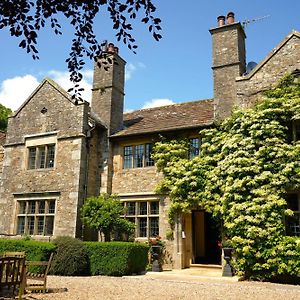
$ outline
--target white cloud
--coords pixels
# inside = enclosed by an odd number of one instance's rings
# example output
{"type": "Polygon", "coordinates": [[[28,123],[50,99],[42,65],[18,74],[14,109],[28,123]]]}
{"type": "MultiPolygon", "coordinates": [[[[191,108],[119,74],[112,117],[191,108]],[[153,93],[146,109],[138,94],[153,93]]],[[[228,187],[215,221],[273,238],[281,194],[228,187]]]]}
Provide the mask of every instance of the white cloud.
{"type": "MultiPolygon", "coordinates": [[[[22,76],[17,76],[13,78],[9,78],[0,83],[0,103],[7,107],[11,108],[13,111],[17,110],[30,95],[35,89],[39,84],[38,78],[30,74],[22,76]]],[[[47,75],[56,82],[63,88],[67,91],[67,90],[74,85],[69,81],[69,73],[55,70],[52,70],[40,75],[44,76],[47,75]]],[[[80,83],[80,87],[84,88],[82,95],[83,100],[91,101],[91,90],[92,86],[93,70],[89,69],[88,70],[82,71],[83,79],[80,83]]]]}
{"type": "Polygon", "coordinates": [[[168,105],[174,104],[176,103],[169,99],[164,98],[166,99],[153,99],[149,101],[148,101],[143,105],[142,109],[157,107],[168,105]]]}
{"type": "MultiPolygon", "coordinates": [[[[93,70],[89,69],[88,70],[82,71],[83,77],[82,81],[79,84],[81,88],[84,88],[84,91],[81,92],[82,96],[83,99],[90,102],[92,93],[91,91],[92,87],[93,70]]],[[[69,73],[55,70],[47,71],[47,75],[67,91],[69,88],[73,87],[73,83],[69,81],[69,73]]]]}
{"type": "Polygon", "coordinates": [[[128,63],[125,68],[125,81],[130,80],[132,77],[133,73],[134,73],[139,69],[145,68],[146,67],[143,63],[139,62],[135,64],[131,63],[128,63]]]}
{"type": "Polygon", "coordinates": [[[3,81],[0,86],[0,103],[7,107],[11,108],[13,110],[17,110],[22,104],[30,95],[39,84],[38,79],[33,76],[28,74],[28,75],[13,77],[15,78],[10,78],[3,81]]]}

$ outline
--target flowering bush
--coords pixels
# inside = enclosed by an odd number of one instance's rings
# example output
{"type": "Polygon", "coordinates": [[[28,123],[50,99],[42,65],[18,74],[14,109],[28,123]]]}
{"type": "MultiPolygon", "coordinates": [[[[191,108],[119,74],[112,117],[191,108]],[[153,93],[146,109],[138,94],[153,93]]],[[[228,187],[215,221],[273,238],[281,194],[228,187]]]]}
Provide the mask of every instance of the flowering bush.
{"type": "MultiPolygon", "coordinates": [[[[154,156],[164,177],[158,188],[159,192],[168,192],[172,201],[169,213],[171,223],[176,214],[188,211],[196,207],[200,207],[211,213],[222,221],[223,234],[230,239],[235,250],[237,275],[255,279],[266,279],[281,275],[291,275],[300,274],[299,256],[299,238],[292,238],[286,237],[283,216],[291,215],[292,211],[288,209],[284,196],[286,191],[300,189],[300,142],[291,140],[292,121],[300,119],[300,83],[292,76],[286,76],[276,88],[267,92],[267,98],[261,101],[252,109],[235,111],[230,118],[210,129],[201,131],[202,141],[200,156],[188,161],[182,152],[179,157],[170,159],[170,155],[176,152],[182,142],[170,141],[161,141],[156,144],[154,156]]],[[[184,147],[182,151],[188,151],[184,147]]]]}

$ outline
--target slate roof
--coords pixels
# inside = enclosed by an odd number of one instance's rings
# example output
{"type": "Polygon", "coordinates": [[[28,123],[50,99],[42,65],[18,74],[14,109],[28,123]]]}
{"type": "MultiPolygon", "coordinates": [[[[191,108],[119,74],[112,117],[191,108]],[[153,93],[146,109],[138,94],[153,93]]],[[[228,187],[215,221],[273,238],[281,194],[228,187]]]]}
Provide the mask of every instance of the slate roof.
{"type": "Polygon", "coordinates": [[[214,118],[214,103],[212,98],[207,100],[202,100],[171,105],[139,110],[127,113],[124,114],[124,129],[111,136],[112,137],[119,137],[163,132],[183,129],[203,127],[213,124],[214,118]]]}

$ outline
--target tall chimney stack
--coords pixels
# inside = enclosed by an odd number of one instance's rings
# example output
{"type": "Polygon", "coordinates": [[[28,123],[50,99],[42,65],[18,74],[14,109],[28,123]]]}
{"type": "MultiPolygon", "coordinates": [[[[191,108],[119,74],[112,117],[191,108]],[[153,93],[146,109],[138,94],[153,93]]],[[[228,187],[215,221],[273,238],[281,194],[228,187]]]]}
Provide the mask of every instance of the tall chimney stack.
{"type": "Polygon", "coordinates": [[[94,66],[94,73],[91,108],[94,113],[104,122],[108,129],[108,134],[110,135],[115,133],[122,128],[123,124],[124,89],[125,73],[125,66],[126,62],[118,55],[118,48],[111,43],[109,43],[104,50],[104,56],[97,59],[94,66]],[[102,67],[99,67],[97,63],[99,61],[102,67]]]}
{"type": "Polygon", "coordinates": [[[235,21],[233,12],[229,12],[227,15],[227,24],[225,24],[225,17],[221,16],[217,17],[218,27],[209,30],[212,36],[212,45],[213,66],[212,64],[214,83],[214,90],[215,112],[217,119],[223,119],[227,117],[231,114],[232,110],[237,103],[236,84],[236,78],[242,75],[245,71],[246,60],[245,47],[245,41],[246,35],[240,23],[235,21]]]}

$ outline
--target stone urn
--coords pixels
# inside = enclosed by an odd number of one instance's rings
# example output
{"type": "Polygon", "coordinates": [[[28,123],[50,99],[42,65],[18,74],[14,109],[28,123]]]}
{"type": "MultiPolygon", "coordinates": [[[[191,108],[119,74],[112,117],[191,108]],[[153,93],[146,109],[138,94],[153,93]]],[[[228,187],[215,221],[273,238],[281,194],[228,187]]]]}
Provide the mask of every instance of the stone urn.
{"type": "Polygon", "coordinates": [[[152,261],[153,259],[152,266],[152,271],[155,272],[160,272],[162,271],[162,267],[160,261],[161,250],[161,246],[156,244],[151,246],[152,251],[152,261]]]}
{"type": "Polygon", "coordinates": [[[232,267],[230,264],[232,257],[233,248],[228,247],[224,247],[223,250],[223,254],[225,262],[225,264],[223,268],[222,276],[231,277],[233,276],[233,272],[232,267]]]}

